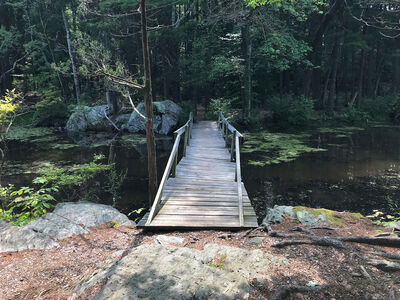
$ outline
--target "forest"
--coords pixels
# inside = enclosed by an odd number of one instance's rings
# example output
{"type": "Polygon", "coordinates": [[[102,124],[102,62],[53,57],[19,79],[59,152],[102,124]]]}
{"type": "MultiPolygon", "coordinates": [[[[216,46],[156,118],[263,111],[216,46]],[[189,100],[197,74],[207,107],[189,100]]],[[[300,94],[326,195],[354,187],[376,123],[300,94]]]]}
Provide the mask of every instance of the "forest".
{"type": "MultiPolygon", "coordinates": [[[[397,120],[396,105],[400,76],[398,41],[399,28],[396,2],[382,3],[378,1],[317,1],[313,0],[291,1],[165,1],[148,2],[148,23],[153,95],[154,99],[170,99],[187,107],[201,105],[208,107],[210,103],[242,111],[241,116],[248,122],[255,122],[261,110],[275,111],[277,118],[290,119],[291,110],[307,113],[313,110],[329,115],[346,115],[350,118],[371,120],[391,116],[397,120]]],[[[36,123],[62,123],[67,112],[65,108],[76,103],[91,104],[104,103],[106,91],[115,91],[120,99],[122,87],[105,76],[104,71],[116,72],[136,82],[140,81],[143,71],[140,29],[140,15],[137,11],[137,2],[128,0],[92,1],[22,1],[4,1],[0,4],[1,36],[0,90],[2,94],[8,89],[38,97],[42,107],[51,107],[50,112],[37,115],[36,123]]],[[[134,100],[139,101],[141,96],[135,93],[134,100]]],[[[301,118],[293,123],[306,121],[301,118]]]]}
{"type": "Polygon", "coordinates": [[[400,2],[394,0],[0,0],[0,299],[400,299],[400,290],[400,2]]]}

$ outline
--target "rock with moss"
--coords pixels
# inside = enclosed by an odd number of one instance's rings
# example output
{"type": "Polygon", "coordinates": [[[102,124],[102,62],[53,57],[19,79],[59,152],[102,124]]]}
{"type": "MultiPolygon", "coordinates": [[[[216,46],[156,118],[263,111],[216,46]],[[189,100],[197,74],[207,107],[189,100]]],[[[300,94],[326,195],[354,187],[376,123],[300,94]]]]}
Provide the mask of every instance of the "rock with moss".
{"type": "Polygon", "coordinates": [[[322,208],[311,208],[300,206],[279,206],[275,205],[274,208],[268,208],[266,216],[263,221],[263,223],[267,224],[282,223],[284,216],[290,217],[301,224],[314,226],[319,224],[324,225],[328,225],[341,226],[341,221],[339,217],[335,217],[335,211],[330,210],[322,208]]]}
{"type": "Polygon", "coordinates": [[[122,114],[118,116],[115,120],[115,124],[120,128],[124,126],[125,128],[127,123],[128,123],[131,116],[131,114],[122,114]]]}
{"type": "Polygon", "coordinates": [[[27,249],[45,249],[59,246],[58,241],[76,234],[90,233],[90,227],[112,222],[119,225],[135,225],[134,222],[114,208],[106,205],[87,202],[79,202],[77,203],[61,203],[57,205],[54,211],[43,216],[38,219],[20,227],[12,225],[6,222],[0,222],[0,252],[11,251],[19,251],[27,249]]]}
{"type": "Polygon", "coordinates": [[[280,206],[276,205],[272,208],[268,208],[267,211],[266,217],[264,218],[263,223],[270,224],[278,223],[282,223],[284,215],[285,216],[289,216],[293,218],[294,216],[293,211],[293,207],[291,206],[280,206]]]}
{"type": "MultiPolygon", "coordinates": [[[[154,102],[153,105],[154,120],[154,124],[153,128],[156,133],[166,135],[171,133],[178,123],[179,119],[179,116],[181,112],[181,108],[171,100],[163,100],[165,101],[154,102]]],[[[121,128],[127,130],[132,133],[145,132],[145,124],[141,116],[135,111],[131,114],[129,122],[121,128]]],[[[144,103],[140,103],[137,107],[137,109],[141,114],[145,114],[145,108],[144,103]]]]}
{"type": "Polygon", "coordinates": [[[70,132],[100,131],[107,131],[112,129],[112,125],[107,118],[112,110],[108,105],[103,105],[99,106],[89,107],[90,106],[77,107],[75,111],[69,118],[66,125],[66,130],[70,132]]]}

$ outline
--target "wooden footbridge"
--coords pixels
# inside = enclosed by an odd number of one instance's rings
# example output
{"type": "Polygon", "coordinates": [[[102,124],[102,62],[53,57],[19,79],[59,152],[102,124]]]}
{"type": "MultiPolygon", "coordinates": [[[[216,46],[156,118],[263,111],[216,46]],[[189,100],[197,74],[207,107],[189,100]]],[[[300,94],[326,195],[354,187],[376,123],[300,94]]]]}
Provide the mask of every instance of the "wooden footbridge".
{"type": "Polygon", "coordinates": [[[218,122],[204,121],[193,124],[193,117],[191,113],[186,124],[174,132],[175,141],[152,208],[139,222],[138,227],[186,227],[209,228],[250,228],[258,226],[255,213],[241,179],[240,154],[240,140],[242,136],[225,118],[220,112],[218,122]],[[178,165],[179,145],[183,137],[183,156],[178,165]]]}

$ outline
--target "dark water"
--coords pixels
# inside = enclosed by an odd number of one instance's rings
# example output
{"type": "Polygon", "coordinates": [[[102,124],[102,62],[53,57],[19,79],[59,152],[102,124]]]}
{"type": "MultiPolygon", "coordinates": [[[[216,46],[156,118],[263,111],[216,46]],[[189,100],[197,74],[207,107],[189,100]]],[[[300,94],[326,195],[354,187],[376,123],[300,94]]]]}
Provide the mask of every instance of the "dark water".
{"type": "MultiPolygon", "coordinates": [[[[33,138],[27,141],[9,141],[9,147],[8,162],[6,168],[6,174],[2,179],[3,184],[11,183],[17,186],[31,185],[32,180],[37,174],[37,170],[45,163],[49,162],[61,167],[93,161],[93,154],[104,154],[106,161],[110,154],[114,154],[117,171],[127,171],[127,175],[120,191],[120,198],[115,205],[121,212],[128,213],[135,209],[148,207],[147,162],[147,150],[144,135],[134,135],[115,137],[110,134],[89,134],[78,136],[69,136],[64,132],[55,132],[48,136],[37,139],[33,138]]],[[[161,176],[167,161],[172,145],[172,139],[168,137],[160,137],[156,139],[158,163],[158,171],[161,176]]],[[[108,196],[96,201],[111,205],[113,200],[108,196]]]]}
{"type": "MultiPolygon", "coordinates": [[[[346,137],[338,138],[333,134],[313,134],[307,144],[329,149],[325,152],[306,153],[300,156],[295,161],[262,167],[251,166],[246,163],[251,158],[251,154],[242,155],[243,180],[260,220],[265,213],[267,206],[277,205],[300,205],[358,212],[366,214],[377,208],[387,212],[400,201],[400,180],[398,175],[400,171],[400,128],[370,128],[363,131],[358,131],[346,137]]],[[[115,160],[118,171],[128,170],[127,177],[121,189],[121,196],[115,206],[124,213],[143,207],[148,207],[146,144],[143,135],[131,135],[114,138],[111,134],[90,134],[73,138],[64,132],[55,132],[48,136],[22,141],[9,141],[9,163],[6,170],[8,174],[3,178],[3,183],[13,183],[18,186],[30,185],[37,169],[45,162],[52,162],[59,166],[64,166],[92,161],[93,155],[101,153],[108,157],[110,152],[115,153],[115,160]]],[[[172,147],[172,138],[159,137],[157,141],[158,159],[158,173],[160,178],[172,147]]],[[[107,204],[113,204],[105,198],[103,202],[107,204]]]]}
{"type": "Polygon", "coordinates": [[[369,128],[363,131],[358,131],[346,137],[335,138],[336,134],[314,134],[307,143],[313,146],[329,149],[325,152],[306,153],[300,156],[295,161],[262,167],[256,167],[246,164],[246,160],[250,159],[252,155],[244,155],[245,165],[243,169],[244,182],[259,216],[265,213],[266,206],[279,205],[303,205],[313,207],[322,207],[337,210],[345,210],[367,214],[371,213],[373,209],[380,209],[390,214],[392,207],[398,204],[400,199],[399,179],[397,175],[400,171],[400,128],[390,127],[392,128],[369,128]]]}

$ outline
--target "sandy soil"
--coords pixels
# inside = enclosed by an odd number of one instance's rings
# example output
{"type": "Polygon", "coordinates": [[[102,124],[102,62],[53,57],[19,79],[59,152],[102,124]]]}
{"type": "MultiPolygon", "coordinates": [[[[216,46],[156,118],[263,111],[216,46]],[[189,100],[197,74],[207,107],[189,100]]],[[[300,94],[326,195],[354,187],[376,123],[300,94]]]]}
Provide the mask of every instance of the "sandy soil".
{"type": "MultiPolygon", "coordinates": [[[[267,280],[262,282],[255,281],[250,282],[252,288],[251,299],[270,299],[280,287],[290,285],[303,285],[314,280],[320,284],[329,284],[329,288],[316,292],[292,293],[289,299],[389,299],[390,290],[400,296],[400,272],[392,272],[384,271],[368,264],[364,257],[383,259],[382,257],[373,256],[368,252],[375,251],[393,252],[400,255],[400,249],[351,243],[346,243],[346,249],[308,245],[295,245],[279,249],[270,246],[282,240],[258,230],[244,237],[245,232],[214,231],[145,232],[136,228],[123,226],[116,228],[105,225],[92,228],[91,234],[75,236],[63,240],[59,248],[44,250],[34,250],[0,253],[0,299],[66,299],[74,293],[79,282],[97,269],[107,268],[141,244],[151,242],[159,234],[178,236],[185,238],[185,242],[180,246],[202,249],[207,242],[250,249],[257,249],[285,256],[289,261],[290,267],[275,267],[266,271],[267,280]],[[266,237],[260,245],[250,245],[254,237],[266,237]],[[359,269],[362,265],[372,278],[366,278],[359,269]]],[[[374,225],[367,219],[357,220],[346,214],[339,214],[343,226],[335,230],[313,230],[317,235],[344,236],[354,235],[373,236],[377,234],[377,230],[390,230],[374,225]]],[[[290,228],[299,225],[287,218],[284,223],[271,227],[275,230],[286,234],[290,228]]],[[[102,287],[103,281],[81,296],[80,299],[88,299],[102,287]]]]}

